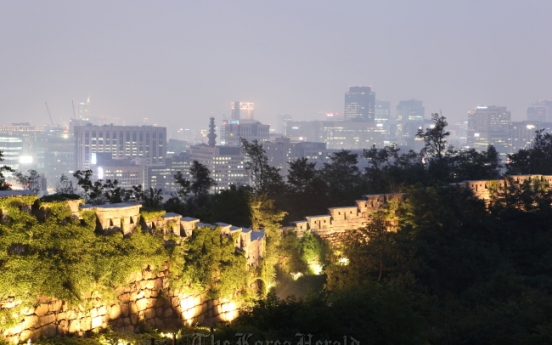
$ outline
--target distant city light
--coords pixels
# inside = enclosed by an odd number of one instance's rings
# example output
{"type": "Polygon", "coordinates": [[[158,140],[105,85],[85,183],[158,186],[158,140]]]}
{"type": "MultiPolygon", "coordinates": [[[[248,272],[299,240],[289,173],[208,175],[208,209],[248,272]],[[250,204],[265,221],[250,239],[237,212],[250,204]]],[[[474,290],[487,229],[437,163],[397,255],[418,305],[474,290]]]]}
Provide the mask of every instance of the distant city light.
{"type": "Polygon", "coordinates": [[[31,164],[33,161],[33,157],[31,156],[20,156],[19,159],[19,163],[22,164],[31,164]]]}

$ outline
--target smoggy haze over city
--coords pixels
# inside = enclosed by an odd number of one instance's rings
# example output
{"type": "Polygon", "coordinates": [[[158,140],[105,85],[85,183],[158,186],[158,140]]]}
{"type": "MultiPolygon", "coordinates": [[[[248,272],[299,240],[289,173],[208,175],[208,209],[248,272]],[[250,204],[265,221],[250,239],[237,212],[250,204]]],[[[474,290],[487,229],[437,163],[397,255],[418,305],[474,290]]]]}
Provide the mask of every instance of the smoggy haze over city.
{"type": "Polygon", "coordinates": [[[321,113],[334,111],[343,112],[345,91],[352,85],[371,85],[378,99],[391,101],[393,112],[399,100],[416,98],[424,102],[427,114],[440,111],[452,121],[466,119],[468,110],[477,105],[506,105],[514,120],[525,120],[526,107],[538,99],[552,99],[552,1],[286,1],[161,1],[0,1],[0,124],[27,121],[37,126],[50,123],[44,104],[47,101],[55,123],[68,122],[72,114],[71,101],[82,102],[90,95],[93,116],[120,117],[127,125],[140,124],[145,116],[160,126],[206,128],[209,116],[215,116],[218,124],[223,114],[230,116],[230,101],[255,102],[255,119],[275,125],[277,114],[290,114],[296,120],[321,119],[321,113]]]}

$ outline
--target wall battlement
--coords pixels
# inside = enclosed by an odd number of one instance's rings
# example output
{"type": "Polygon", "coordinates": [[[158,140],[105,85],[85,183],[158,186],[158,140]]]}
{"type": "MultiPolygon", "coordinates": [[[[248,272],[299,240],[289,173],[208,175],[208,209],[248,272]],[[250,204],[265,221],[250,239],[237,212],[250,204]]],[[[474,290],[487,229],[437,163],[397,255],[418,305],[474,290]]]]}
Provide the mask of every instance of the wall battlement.
{"type": "MultiPolygon", "coordinates": [[[[375,211],[380,210],[392,201],[400,203],[406,199],[407,195],[404,193],[397,193],[393,194],[382,194],[364,195],[362,200],[356,200],[356,206],[329,208],[327,215],[322,215],[306,216],[304,220],[294,221],[290,226],[283,228],[287,230],[295,231],[300,238],[306,232],[311,232],[323,238],[328,238],[337,234],[343,233],[349,230],[355,230],[367,226],[369,221],[369,215],[375,211]]],[[[493,189],[500,189],[512,183],[523,183],[527,181],[539,180],[547,183],[552,186],[552,175],[517,175],[515,176],[509,176],[499,180],[473,180],[460,182],[450,184],[457,186],[468,188],[472,190],[475,196],[483,200],[489,200],[493,189]]]]}
{"type": "Polygon", "coordinates": [[[375,211],[379,210],[391,202],[395,202],[399,203],[405,200],[407,194],[401,193],[391,193],[389,194],[384,194],[364,195],[362,200],[356,200],[356,206],[336,207],[327,209],[329,214],[324,215],[308,216],[303,220],[291,222],[291,226],[284,228],[287,230],[292,230],[296,232],[298,237],[302,237],[305,232],[311,232],[321,237],[325,238],[351,230],[359,229],[368,225],[369,219],[369,215],[375,211]]]}

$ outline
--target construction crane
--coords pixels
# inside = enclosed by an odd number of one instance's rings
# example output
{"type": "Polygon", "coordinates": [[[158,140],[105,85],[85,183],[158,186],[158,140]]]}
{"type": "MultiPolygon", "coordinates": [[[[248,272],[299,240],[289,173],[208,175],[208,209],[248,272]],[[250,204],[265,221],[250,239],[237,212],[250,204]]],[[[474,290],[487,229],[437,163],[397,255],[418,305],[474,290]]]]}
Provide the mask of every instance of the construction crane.
{"type": "Polygon", "coordinates": [[[49,107],[48,106],[46,101],[45,103],[46,107],[50,120],[52,124],[52,126],[55,126],[54,122],[50,113],[49,107]]]}

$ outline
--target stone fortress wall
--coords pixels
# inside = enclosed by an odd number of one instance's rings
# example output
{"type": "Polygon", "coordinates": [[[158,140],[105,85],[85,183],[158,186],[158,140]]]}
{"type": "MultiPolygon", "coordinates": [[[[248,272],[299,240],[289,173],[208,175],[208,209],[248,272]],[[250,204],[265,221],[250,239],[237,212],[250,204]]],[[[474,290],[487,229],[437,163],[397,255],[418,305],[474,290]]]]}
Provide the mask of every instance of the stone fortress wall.
{"type": "MultiPolygon", "coordinates": [[[[65,301],[39,296],[37,306],[30,308],[17,308],[20,303],[16,296],[0,302],[0,310],[21,310],[13,315],[16,320],[22,320],[16,325],[0,332],[0,340],[2,336],[10,343],[15,344],[43,337],[49,337],[61,334],[72,334],[81,335],[91,331],[96,331],[110,327],[115,330],[131,332],[138,331],[143,324],[159,329],[171,328],[176,330],[183,325],[196,325],[213,326],[217,323],[230,321],[236,317],[240,305],[234,301],[224,299],[212,300],[201,294],[193,294],[169,288],[170,277],[167,268],[155,274],[149,267],[129,277],[129,285],[116,291],[117,301],[107,304],[102,301],[101,296],[94,294],[85,297],[84,301],[77,306],[71,305],[65,301]]],[[[237,234],[235,246],[243,251],[248,265],[257,266],[264,249],[264,231],[254,232],[246,228],[236,227],[226,223],[209,224],[201,223],[198,219],[187,217],[174,213],[166,213],[147,220],[141,217],[139,204],[125,203],[102,205],[81,205],[82,200],[70,200],[66,202],[74,217],[79,217],[81,210],[93,210],[96,216],[96,230],[101,232],[122,231],[125,236],[132,233],[138,225],[147,230],[162,230],[166,234],[171,233],[184,239],[191,237],[194,231],[219,228],[224,236],[237,234]]],[[[34,195],[26,191],[1,191],[0,198],[15,198],[34,195]]],[[[42,219],[47,216],[47,209],[35,210],[30,204],[19,207],[42,219]]],[[[8,210],[0,209],[0,221],[4,221],[10,215],[8,210]]]]}
{"type": "MultiPolygon", "coordinates": [[[[155,274],[146,268],[145,272],[134,274],[128,286],[117,291],[117,303],[103,304],[97,296],[87,296],[87,307],[77,306],[70,306],[64,301],[42,298],[37,307],[25,309],[17,317],[22,320],[19,324],[3,332],[3,336],[13,344],[44,336],[53,336],[57,334],[81,334],[107,328],[124,331],[137,331],[142,323],[158,328],[191,324],[213,325],[218,322],[232,320],[237,316],[239,305],[232,301],[224,300],[210,300],[198,294],[190,294],[169,288],[169,278],[167,270],[155,274]]],[[[402,202],[406,199],[406,194],[380,194],[376,195],[365,195],[362,200],[357,200],[355,206],[330,208],[327,215],[307,216],[305,220],[292,222],[291,226],[281,229],[295,231],[300,238],[305,232],[311,232],[326,238],[366,226],[369,214],[382,208],[390,202],[402,202]]],[[[173,213],[167,213],[161,216],[141,222],[141,226],[147,229],[163,229],[181,237],[190,237],[195,230],[220,227],[222,233],[230,235],[238,232],[236,246],[244,251],[249,265],[256,265],[262,256],[264,249],[264,233],[223,223],[211,224],[201,223],[199,219],[186,217],[173,213]]],[[[85,206],[81,209],[95,210],[97,220],[97,230],[108,231],[122,229],[125,234],[131,233],[139,223],[141,205],[124,203],[119,204],[92,206],[85,206]]],[[[473,190],[476,196],[485,200],[489,200],[491,188],[498,186],[503,187],[509,183],[508,179],[490,181],[465,181],[453,184],[473,190]]],[[[511,176],[512,181],[519,183],[536,179],[545,181],[552,185],[552,176],[534,175],[511,176]]],[[[0,309],[10,309],[17,306],[17,300],[0,301],[0,309]]],[[[0,198],[30,194],[21,192],[0,192],[0,198]]],[[[79,201],[68,204],[76,217],[79,213],[79,201]]],[[[7,216],[4,210],[0,210],[2,217],[7,216]]]]}
{"type": "Polygon", "coordinates": [[[368,225],[369,215],[373,212],[382,208],[392,201],[400,203],[406,198],[406,194],[399,193],[387,194],[363,195],[364,199],[355,201],[357,206],[328,208],[329,214],[325,215],[307,216],[304,220],[291,222],[292,226],[286,227],[286,229],[295,231],[300,238],[306,232],[311,232],[323,238],[328,238],[345,232],[351,230],[359,229],[368,225]]]}
{"type": "MultiPolygon", "coordinates": [[[[207,326],[213,326],[217,323],[231,321],[236,317],[240,306],[235,302],[227,300],[210,300],[200,294],[191,294],[169,288],[169,277],[167,269],[156,274],[147,269],[131,277],[131,282],[127,287],[121,288],[117,291],[117,301],[107,304],[101,300],[101,296],[89,295],[82,304],[76,306],[60,300],[41,297],[37,306],[32,308],[24,308],[14,317],[22,321],[16,325],[6,330],[2,334],[9,343],[15,344],[44,337],[50,337],[61,334],[69,334],[82,335],[91,331],[97,331],[109,327],[117,331],[136,332],[145,324],[155,329],[177,329],[185,325],[192,325],[199,324],[207,326]]],[[[16,299],[0,302],[0,309],[12,309],[19,303],[16,299]]]]}
{"type": "MultiPolygon", "coordinates": [[[[369,215],[373,212],[381,209],[390,202],[394,201],[399,203],[405,200],[407,194],[399,193],[393,194],[382,194],[364,195],[362,200],[356,200],[356,206],[329,208],[328,214],[324,215],[306,216],[305,220],[295,221],[290,224],[292,225],[284,228],[287,230],[295,231],[300,238],[306,232],[311,232],[323,238],[330,238],[350,230],[358,229],[368,225],[369,215]]],[[[492,188],[503,188],[510,183],[524,183],[525,181],[538,180],[546,182],[552,187],[552,176],[548,175],[517,175],[498,180],[478,180],[464,181],[450,184],[471,189],[475,196],[483,200],[489,200],[491,195],[492,188]]]]}

